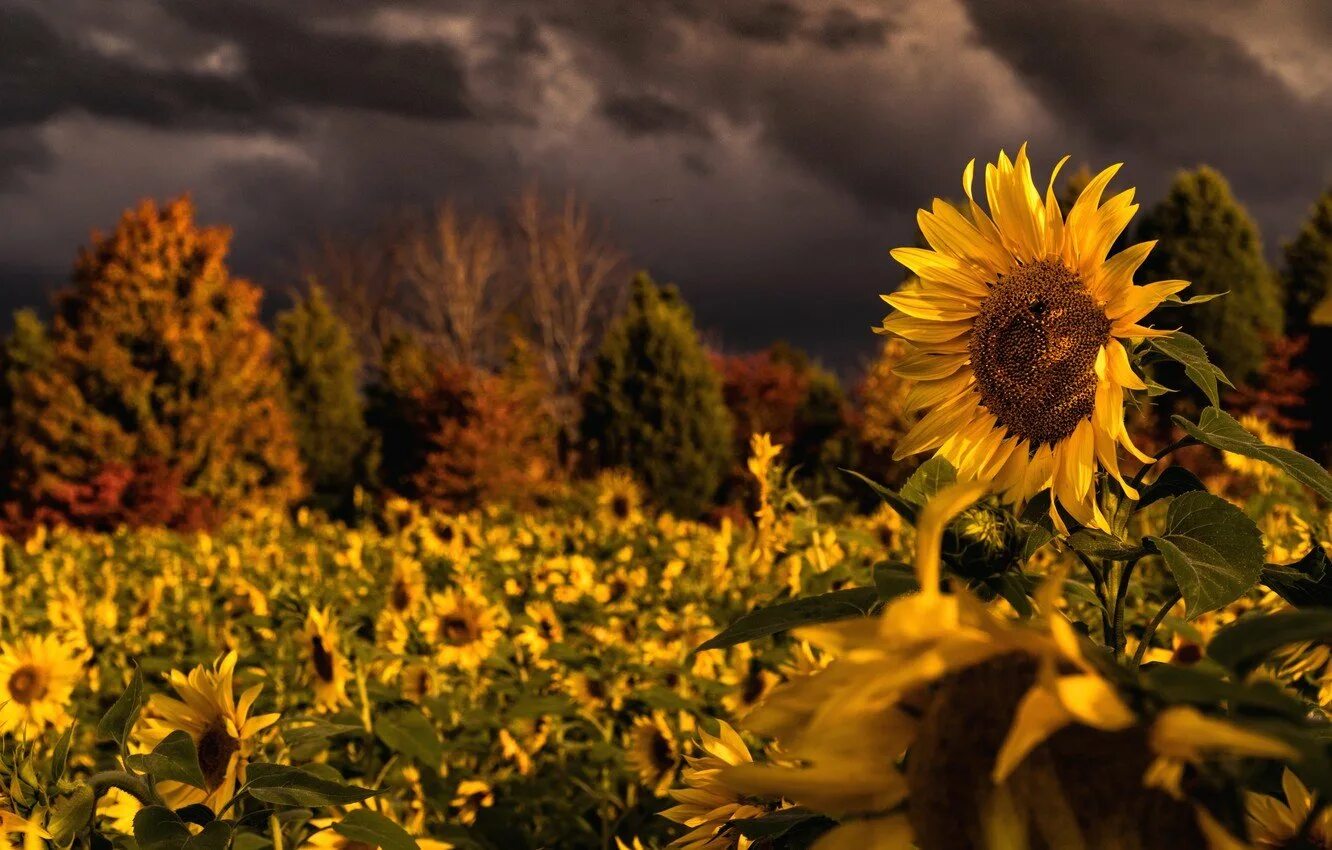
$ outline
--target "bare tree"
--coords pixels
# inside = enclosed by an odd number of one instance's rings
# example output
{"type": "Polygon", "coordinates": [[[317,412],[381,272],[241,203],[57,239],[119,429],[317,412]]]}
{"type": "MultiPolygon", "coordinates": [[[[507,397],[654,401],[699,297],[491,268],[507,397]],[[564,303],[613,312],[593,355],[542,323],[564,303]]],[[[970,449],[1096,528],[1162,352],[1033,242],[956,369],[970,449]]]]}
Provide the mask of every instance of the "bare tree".
{"type": "Polygon", "coordinates": [[[624,288],[627,278],[626,258],[592,222],[587,206],[569,193],[559,209],[547,211],[536,188],[524,192],[517,205],[516,216],[525,262],[525,268],[540,356],[551,381],[561,395],[569,397],[578,389],[585,360],[624,288]]]}
{"type": "Polygon", "coordinates": [[[509,301],[505,276],[505,248],[499,224],[488,216],[461,216],[450,202],[442,203],[429,218],[408,233],[399,248],[402,267],[419,310],[414,320],[424,332],[425,341],[453,362],[469,366],[485,365],[495,354],[496,332],[509,301]]]}
{"type": "Polygon", "coordinates": [[[316,245],[302,253],[299,259],[302,278],[320,284],[339,314],[347,324],[363,356],[370,362],[377,360],[384,344],[400,326],[404,290],[398,250],[403,226],[400,221],[394,220],[365,235],[324,235],[316,245]]]}

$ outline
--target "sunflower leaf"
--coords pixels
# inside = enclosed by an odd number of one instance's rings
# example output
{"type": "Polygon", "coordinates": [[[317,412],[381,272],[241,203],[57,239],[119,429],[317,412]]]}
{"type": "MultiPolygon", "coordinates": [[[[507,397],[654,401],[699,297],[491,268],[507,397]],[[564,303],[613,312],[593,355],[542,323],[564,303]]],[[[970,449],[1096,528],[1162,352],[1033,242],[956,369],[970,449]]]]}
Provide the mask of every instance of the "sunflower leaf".
{"type": "Polygon", "coordinates": [[[204,826],[200,832],[191,836],[183,846],[183,850],[226,850],[232,838],[233,828],[229,822],[216,820],[204,826]]]}
{"type": "Polygon", "coordinates": [[[75,836],[91,821],[96,805],[94,789],[88,784],[81,784],[68,796],[60,799],[51,809],[46,825],[47,829],[57,847],[68,847],[73,843],[75,836]]]}
{"type": "Polygon", "coordinates": [[[1168,358],[1181,364],[1190,380],[1203,391],[1211,404],[1215,406],[1219,404],[1218,383],[1233,386],[1222,370],[1211,362],[1204,347],[1197,339],[1183,332],[1177,331],[1170,335],[1149,340],[1149,345],[1156,351],[1168,358]]]}
{"type": "Polygon", "coordinates": [[[142,672],[136,663],[129,683],[125,690],[98,723],[97,732],[99,738],[114,740],[124,750],[130,732],[136,722],[143,703],[142,672]]]}
{"type": "Polygon", "coordinates": [[[1197,425],[1180,416],[1173,417],[1174,421],[1191,436],[1203,443],[1218,449],[1262,461],[1277,467],[1296,480],[1313,490],[1326,501],[1332,502],[1332,475],[1315,461],[1291,449],[1264,444],[1227,413],[1214,406],[1203,410],[1197,425]]]}
{"type": "Polygon", "coordinates": [[[146,806],[138,811],[133,820],[133,831],[135,842],[140,850],[181,850],[192,835],[183,821],[168,808],[161,806],[146,806]]]}
{"type": "Polygon", "coordinates": [[[879,600],[879,591],[875,588],[850,588],[756,609],[742,616],[721,632],[695,649],[694,652],[725,648],[802,626],[867,615],[879,600]]]}
{"type": "Polygon", "coordinates": [[[1264,550],[1260,531],[1248,516],[1225,500],[1205,492],[1191,492],[1175,497],[1168,510],[1164,535],[1145,538],[1162,557],[1173,576],[1185,601],[1188,619],[1219,608],[1238,598],[1258,581],[1263,567],[1264,550]]]}
{"type": "Polygon", "coordinates": [[[1170,466],[1161,472],[1151,484],[1141,491],[1135,510],[1139,510],[1161,500],[1189,492],[1206,490],[1205,485],[1195,474],[1180,466],[1170,466]]]}
{"type": "Polygon", "coordinates": [[[207,790],[207,784],[201,768],[195,743],[188,733],[178,730],[172,732],[157,745],[151,753],[130,755],[126,759],[127,768],[152,775],[154,779],[179,782],[203,790],[207,790]]]}
{"type": "Polygon", "coordinates": [[[438,768],[443,759],[443,749],[434,725],[421,711],[415,708],[406,708],[381,714],[374,724],[375,735],[393,751],[415,759],[430,768],[438,768]]]}
{"type": "Polygon", "coordinates": [[[957,481],[957,473],[953,466],[943,457],[936,456],[926,461],[910,476],[901,489],[901,498],[918,508],[923,508],[930,498],[949,485],[957,481]]]}
{"type": "Polygon", "coordinates": [[[49,767],[49,777],[52,782],[58,782],[63,776],[67,766],[72,737],[77,726],[77,720],[69,724],[56,742],[49,767]]]}
{"type": "Polygon", "coordinates": [[[916,520],[916,507],[905,499],[895,491],[877,482],[858,472],[848,469],[841,469],[841,471],[857,479],[868,486],[906,522],[913,525],[916,520]]]}
{"type": "Polygon", "coordinates": [[[1262,582],[1295,608],[1320,607],[1332,607],[1332,563],[1322,545],[1316,543],[1301,559],[1289,564],[1266,564],[1262,574],[1262,582]]]}
{"type": "Polygon", "coordinates": [[[334,782],[297,767],[267,763],[255,763],[248,766],[245,789],[254,797],[260,801],[277,805],[314,808],[335,805],[346,805],[359,802],[376,796],[379,792],[361,787],[334,782]]]}
{"type": "Polygon", "coordinates": [[[333,831],[352,841],[382,848],[386,850],[420,850],[417,841],[398,824],[379,813],[364,809],[360,809],[348,813],[338,822],[331,827],[333,831]]]}
{"type": "Polygon", "coordinates": [[[1120,539],[1098,529],[1088,527],[1078,530],[1068,537],[1067,544],[1076,551],[1092,557],[1116,561],[1128,561],[1142,556],[1145,552],[1142,547],[1120,539]]]}
{"type": "Polygon", "coordinates": [[[1290,644],[1308,641],[1326,641],[1332,639],[1332,610],[1307,609],[1295,611],[1284,611],[1241,619],[1219,630],[1207,646],[1207,652],[1210,657],[1230,669],[1243,673],[1253,669],[1274,651],[1290,644]]]}

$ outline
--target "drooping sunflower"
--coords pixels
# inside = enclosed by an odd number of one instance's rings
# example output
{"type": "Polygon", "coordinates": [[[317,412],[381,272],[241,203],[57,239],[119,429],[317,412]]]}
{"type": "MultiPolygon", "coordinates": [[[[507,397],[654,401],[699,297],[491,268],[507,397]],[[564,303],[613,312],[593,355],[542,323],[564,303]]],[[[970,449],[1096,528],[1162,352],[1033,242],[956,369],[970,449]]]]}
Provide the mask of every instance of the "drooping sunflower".
{"type": "Polygon", "coordinates": [[[662,711],[654,711],[651,715],[635,717],[630,733],[629,761],[638,773],[641,782],[659,796],[664,794],[671,785],[679,759],[679,749],[674,735],[662,711]]]}
{"type": "Polygon", "coordinates": [[[235,698],[233,684],[237,653],[233,650],[210,667],[201,664],[187,674],[173,670],[167,679],[179,698],[156,693],[151,697],[136,730],[137,743],[150,750],[175,730],[186,731],[194,741],[207,789],[200,789],[177,782],[163,781],[156,787],[173,809],[200,802],[216,812],[231,800],[239,783],[244,781],[245,768],[253,750],[257,734],[277,722],[278,714],[252,715],[252,709],[263,685],[254,685],[235,698]]]}
{"type": "Polygon", "coordinates": [[[64,727],[71,719],[67,710],[73,690],[82,677],[83,652],[67,644],[55,635],[29,635],[12,643],[0,642],[0,733],[23,729],[34,735],[47,726],[64,727]]]}
{"type": "Polygon", "coordinates": [[[336,619],[330,608],[320,610],[311,606],[308,612],[304,628],[307,656],[307,669],[315,696],[315,707],[321,711],[335,711],[344,705],[350,705],[351,701],[346,694],[346,684],[348,680],[347,661],[340,648],[340,636],[336,619]]]}
{"type": "Polygon", "coordinates": [[[1170,333],[1139,324],[1154,308],[1189,284],[1178,279],[1136,286],[1132,278],[1155,243],[1139,243],[1109,257],[1109,251],[1137,209],[1132,188],[1101,201],[1119,165],[1109,167],[1094,177],[1064,217],[1054,196],[1054,179],[1067,157],[1053,170],[1044,200],[1035,186],[1025,145],[1012,161],[1003,153],[984,170],[988,214],[972,196],[974,160],[963,172],[968,211],[936,198],[931,211],[919,210],[917,220],[929,248],[898,248],[891,254],[919,279],[883,299],[896,309],[883,322],[882,331],[905,339],[916,349],[895,368],[898,375],[913,382],[906,406],[922,416],[897,445],[896,458],[933,450],[951,462],[963,480],[989,480],[1008,502],[1020,502],[1049,486],[1057,503],[1081,523],[1107,526],[1094,497],[1095,472],[1101,468],[1120,481],[1119,448],[1145,462],[1151,459],[1134,445],[1124,425],[1125,392],[1147,388],[1130,363],[1126,342],[1170,333]]]}

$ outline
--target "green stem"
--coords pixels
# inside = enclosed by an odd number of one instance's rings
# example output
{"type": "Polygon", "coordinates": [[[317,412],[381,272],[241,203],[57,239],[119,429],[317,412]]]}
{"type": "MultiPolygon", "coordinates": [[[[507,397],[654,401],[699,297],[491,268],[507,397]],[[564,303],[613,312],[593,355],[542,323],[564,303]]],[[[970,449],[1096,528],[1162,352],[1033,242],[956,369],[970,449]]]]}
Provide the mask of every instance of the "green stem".
{"type": "Polygon", "coordinates": [[[1177,590],[1162,606],[1147,625],[1133,659],[1134,667],[1139,667],[1152,640],[1158,628],[1173,607],[1179,602],[1182,596],[1177,590]]]}
{"type": "Polygon", "coordinates": [[[1147,473],[1161,460],[1175,451],[1199,443],[1194,437],[1187,435],[1172,443],[1154,455],[1151,462],[1144,464],[1130,482],[1131,487],[1135,490],[1139,489],[1147,473]]]}
{"type": "Polygon", "coordinates": [[[110,770],[94,774],[86,781],[93,790],[95,798],[99,798],[112,788],[118,789],[133,796],[142,803],[146,805],[163,805],[161,798],[140,778],[124,771],[110,770]]]}
{"type": "Polygon", "coordinates": [[[1129,562],[1122,567],[1120,572],[1114,606],[1113,621],[1113,631],[1114,639],[1112,647],[1115,657],[1119,658],[1122,654],[1126,643],[1124,629],[1124,604],[1129,588],[1131,576],[1137,564],[1137,560],[1129,562]]]}
{"type": "Polygon", "coordinates": [[[1074,551],[1074,553],[1087,569],[1092,578],[1094,592],[1101,603],[1101,614],[1103,634],[1103,639],[1107,645],[1112,645],[1113,639],[1112,623],[1110,617],[1110,602],[1106,594],[1106,588],[1104,572],[1095,562],[1083,553],[1074,551]]]}

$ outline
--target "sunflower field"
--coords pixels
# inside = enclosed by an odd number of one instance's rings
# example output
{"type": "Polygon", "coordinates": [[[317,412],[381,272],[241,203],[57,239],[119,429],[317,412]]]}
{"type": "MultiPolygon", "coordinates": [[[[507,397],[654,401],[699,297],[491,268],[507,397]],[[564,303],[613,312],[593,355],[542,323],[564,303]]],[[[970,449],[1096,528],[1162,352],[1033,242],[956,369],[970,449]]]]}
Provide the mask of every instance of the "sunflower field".
{"type": "Polygon", "coordinates": [[[614,469],[544,494],[537,505],[446,511],[395,497],[339,522],[307,509],[256,508],[205,531],[46,525],[0,544],[0,835],[25,847],[167,850],[538,848],[781,850],[1332,847],[1332,513],[1332,477],[1258,415],[1230,416],[1220,402],[1229,380],[1192,335],[1150,321],[1157,307],[1186,314],[1215,296],[1182,297],[1187,280],[1134,281],[1154,244],[1120,244],[1136,208],[1132,189],[1104,198],[1114,167],[1092,177],[1069,207],[1037,189],[1025,148],[984,168],[984,205],[974,197],[974,163],[964,170],[965,203],[937,202],[917,220],[927,246],[892,252],[914,277],[886,300],[908,427],[893,447],[898,458],[927,456],[898,488],[846,469],[846,482],[878,502],[872,511],[801,491],[797,468],[766,433],[749,439],[747,512],[688,521],[659,510],[629,472],[614,469]],[[1134,434],[1135,415],[1172,393],[1187,394],[1159,445],[1134,434]]]}

